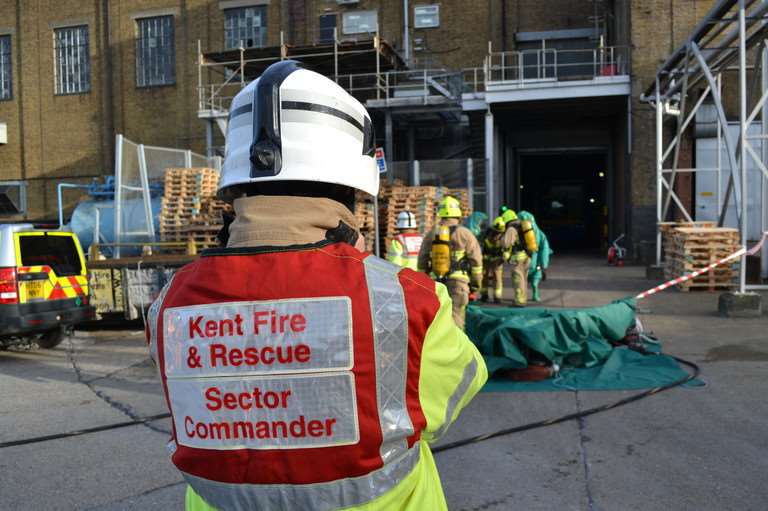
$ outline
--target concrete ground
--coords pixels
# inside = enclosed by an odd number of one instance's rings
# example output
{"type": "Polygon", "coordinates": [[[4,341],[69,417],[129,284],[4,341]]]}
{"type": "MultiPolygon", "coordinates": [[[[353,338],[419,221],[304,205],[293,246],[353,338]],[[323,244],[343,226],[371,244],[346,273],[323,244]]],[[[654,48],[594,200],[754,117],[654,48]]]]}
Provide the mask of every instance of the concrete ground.
{"type": "MultiPolygon", "coordinates": [[[[768,386],[764,378],[768,365],[768,318],[726,319],[716,316],[717,293],[681,293],[671,289],[640,304],[643,323],[664,341],[666,351],[695,361],[702,366],[705,388],[676,389],[588,418],[470,445],[436,455],[449,507],[454,510],[739,510],[766,509],[768,462],[768,386]]],[[[155,371],[148,359],[141,331],[81,331],[54,350],[0,352],[0,442],[77,430],[166,412],[155,371]]],[[[164,453],[170,424],[165,421],[0,449],[0,509],[162,510],[182,509],[184,485],[164,453]]],[[[622,392],[562,392],[554,393],[480,393],[445,437],[446,441],[574,412],[630,394],[622,392]]],[[[607,268],[599,258],[556,256],[542,293],[545,305],[575,307],[601,304],[650,288],[642,267],[607,268]]]]}

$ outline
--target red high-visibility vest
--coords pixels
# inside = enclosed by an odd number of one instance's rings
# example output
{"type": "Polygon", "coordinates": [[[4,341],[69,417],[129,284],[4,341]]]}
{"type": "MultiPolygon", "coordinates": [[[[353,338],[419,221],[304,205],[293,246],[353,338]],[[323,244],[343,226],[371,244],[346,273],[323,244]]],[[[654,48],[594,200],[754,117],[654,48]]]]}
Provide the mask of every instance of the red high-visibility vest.
{"type": "Polygon", "coordinates": [[[423,237],[417,233],[401,233],[394,237],[403,247],[404,251],[403,257],[410,259],[417,259],[423,242],[423,237]]]}
{"type": "Polygon", "coordinates": [[[422,341],[440,306],[429,277],[359,252],[347,244],[324,242],[306,247],[225,249],[212,251],[178,271],[149,310],[148,329],[153,357],[156,361],[173,420],[172,461],[195,491],[213,506],[224,508],[256,508],[330,509],[367,503],[397,485],[419,461],[420,432],[427,426],[418,395],[422,341]]]}

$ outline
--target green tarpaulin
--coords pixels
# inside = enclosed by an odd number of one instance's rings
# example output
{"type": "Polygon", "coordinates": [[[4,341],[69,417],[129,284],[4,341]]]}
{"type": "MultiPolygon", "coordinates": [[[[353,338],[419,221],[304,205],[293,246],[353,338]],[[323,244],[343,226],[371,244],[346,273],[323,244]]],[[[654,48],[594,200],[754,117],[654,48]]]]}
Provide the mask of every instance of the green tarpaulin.
{"type": "MultiPolygon", "coordinates": [[[[556,377],[538,382],[515,382],[507,379],[491,378],[484,391],[598,390],[617,390],[651,388],[678,380],[687,374],[672,358],[661,354],[645,355],[624,347],[614,348],[610,342],[622,340],[635,318],[635,301],[627,298],[602,307],[575,309],[516,308],[495,308],[472,305],[467,308],[466,332],[484,356],[490,375],[500,370],[525,368],[528,364],[526,353],[534,351],[549,360],[558,364],[562,369],[556,377]]],[[[650,346],[649,351],[659,352],[658,346],[650,346]]]]}

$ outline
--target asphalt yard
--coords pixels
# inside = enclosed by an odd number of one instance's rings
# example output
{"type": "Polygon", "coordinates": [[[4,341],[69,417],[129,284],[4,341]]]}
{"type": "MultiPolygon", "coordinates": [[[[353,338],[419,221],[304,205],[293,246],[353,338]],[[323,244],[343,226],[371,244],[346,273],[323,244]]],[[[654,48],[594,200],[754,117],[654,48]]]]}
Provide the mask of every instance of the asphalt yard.
{"type": "MultiPolygon", "coordinates": [[[[556,509],[561,510],[761,510],[766,508],[768,463],[768,383],[768,318],[727,319],[716,316],[717,293],[681,293],[673,289],[640,303],[641,320],[663,340],[665,351],[699,363],[706,387],[677,388],[598,415],[454,449],[436,455],[450,510],[556,509]]],[[[56,349],[0,352],[0,443],[121,423],[166,412],[164,400],[140,330],[79,331],[56,349]]],[[[0,509],[166,510],[183,508],[184,483],[168,460],[166,448],[170,426],[166,418],[142,424],[0,448],[0,509]]],[[[631,392],[558,392],[554,393],[480,393],[448,433],[444,442],[578,411],[627,396],[631,392]]],[[[641,267],[607,268],[599,258],[556,256],[541,293],[546,307],[576,307],[598,305],[650,288],[641,267]]]]}

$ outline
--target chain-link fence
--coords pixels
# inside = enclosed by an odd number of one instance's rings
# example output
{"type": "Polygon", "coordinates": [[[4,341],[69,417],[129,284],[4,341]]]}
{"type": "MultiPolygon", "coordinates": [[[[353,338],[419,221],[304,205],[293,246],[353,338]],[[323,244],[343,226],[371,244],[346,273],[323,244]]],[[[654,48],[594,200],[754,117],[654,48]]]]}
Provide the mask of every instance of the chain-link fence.
{"type": "Polygon", "coordinates": [[[165,172],[168,168],[206,167],[221,170],[221,157],[208,158],[188,150],[142,145],[131,141],[119,134],[116,139],[115,198],[115,226],[114,231],[115,257],[121,257],[121,245],[146,241],[156,241],[157,205],[153,206],[152,198],[158,196],[162,191],[165,172]]]}

